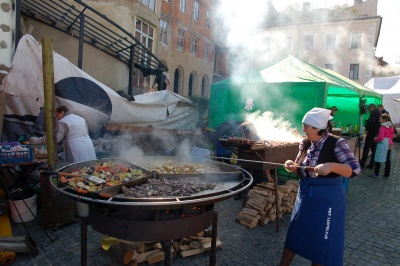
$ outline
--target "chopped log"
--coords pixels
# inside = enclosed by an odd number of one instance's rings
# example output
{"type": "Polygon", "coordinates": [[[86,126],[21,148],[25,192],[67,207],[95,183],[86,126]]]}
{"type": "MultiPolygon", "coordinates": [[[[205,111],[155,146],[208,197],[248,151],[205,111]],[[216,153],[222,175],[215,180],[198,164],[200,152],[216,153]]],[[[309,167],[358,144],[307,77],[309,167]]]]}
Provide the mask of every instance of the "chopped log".
{"type": "Polygon", "coordinates": [[[257,205],[262,206],[266,204],[266,198],[264,196],[257,193],[252,190],[250,190],[248,194],[249,198],[257,204],[257,205]]]}
{"type": "Polygon", "coordinates": [[[266,190],[262,189],[254,189],[253,187],[253,191],[256,193],[266,196],[270,196],[272,194],[271,191],[266,190]]]}
{"type": "Polygon", "coordinates": [[[160,242],[158,242],[153,245],[153,249],[160,249],[158,250],[162,249],[162,246],[160,242]]]}
{"type": "Polygon", "coordinates": [[[147,260],[147,257],[151,255],[152,254],[153,254],[161,251],[158,250],[149,250],[151,251],[144,252],[139,254],[139,255],[136,259],[138,263],[141,263],[147,260]]]}
{"type": "Polygon", "coordinates": [[[181,245],[187,245],[191,243],[189,242],[193,241],[189,238],[182,238],[180,242],[181,245]]]}
{"type": "Polygon", "coordinates": [[[246,223],[251,224],[254,220],[258,220],[254,217],[246,214],[244,214],[241,212],[240,212],[237,217],[237,219],[241,221],[245,221],[246,223]]]}
{"type": "Polygon", "coordinates": [[[285,183],[285,185],[290,186],[292,186],[299,187],[299,181],[297,180],[287,180],[285,183]]]}
{"type": "Polygon", "coordinates": [[[173,242],[172,246],[175,251],[178,252],[182,249],[180,249],[181,244],[180,246],[180,241],[173,241],[173,242]]]}
{"type": "Polygon", "coordinates": [[[152,254],[147,257],[147,261],[149,264],[153,264],[164,260],[165,259],[165,255],[163,251],[159,251],[157,252],[152,254]]]}
{"type": "Polygon", "coordinates": [[[198,237],[203,237],[205,233],[206,232],[202,231],[196,234],[198,237]]]}
{"type": "Polygon", "coordinates": [[[124,265],[128,265],[131,261],[135,259],[136,258],[132,258],[134,257],[134,252],[136,252],[136,254],[138,254],[137,251],[131,251],[127,251],[124,256],[123,261],[124,265]]]}
{"type": "Polygon", "coordinates": [[[189,245],[181,245],[180,248],[181,251],[183,251],[191,249],[189,245]]]}
{"type": "Polygon", "coordinates": [[[133,252],[131,251],[127,251],[124,256],[123,261],[123,263],[124,265],[128,265],[132,259],[133,255],[133,252]]]}
{"type": "Polygon", "coordinates": [[[270,221],[275,221],[276,217],[276,214],[270,214],[269,213],[268,218],[270,221]]]}
{"type": "Polygon", "coordinates": [[[275,203],[275,197],[271,196],[267,196],[269,197],[266,197],[266,200],[270,203],[275,203]]]}
{"type": "Polygon", "coordinates": [[[203,252],[201,248],[196,248],[198,249],[193,249],[182,251],[181,250],[180,254],[182,257],[186,257],[202,253],[203,252]]]}
{"type": "MultiPolygon", "coordinates": [[[[203,252],[205,251],[209,251],[211,250],[211,246],[212,244],[213,243],[210,242],[202,244],[202,247],[201,248],[203,252]]],[[[216,242],[216,246],[217,248],[222,246],[222,242],[218,240],[216,242]]]]}
{"type": "Polygon", "coordinates": [[[192,241],[189,245],[191,249],[196,249],[201,247],[201,243],[198,241],[192,241]]]}
{"type": "Polygon", "coordinates": [[[268,217],[262,217],[259,221],[259,222],[261,225],[265,225],[270,221],[268,217]]]}
{"type": "Polygon", "coordinates": [[[239,223],[249,228],[253,228],[257,226],[256,225],[250,224],[243,221],[239,221],[239,223]]]}
{"type": "Polygon", "coordinates": [[[207,243],[212,241],[212,238],[210,237],[202,237],[197,240],[202,244],[207,243]]]}
{"type": "Polygon", "coordinates": [[[130,250],[135,250],[140,253],[146,252],[145,251],[145,244],[140,242],[136,242],[121,240],[119,238],[119,244],[130,250]]]}
{"type": "Polygon", "coordinates": [[[247,201],[245,205],[246,208],[252,208],[250,209],[261,210],[265,208],[262,206],[257,205],[251,201],[247,201]]]}
{"type": "Polygon", "coordinates": [[[242,207],[242,213],[247,214],[252,216],[256,216],[258,213],[258,211],[256,210],[244,207],[243,209],[242,207]]]}

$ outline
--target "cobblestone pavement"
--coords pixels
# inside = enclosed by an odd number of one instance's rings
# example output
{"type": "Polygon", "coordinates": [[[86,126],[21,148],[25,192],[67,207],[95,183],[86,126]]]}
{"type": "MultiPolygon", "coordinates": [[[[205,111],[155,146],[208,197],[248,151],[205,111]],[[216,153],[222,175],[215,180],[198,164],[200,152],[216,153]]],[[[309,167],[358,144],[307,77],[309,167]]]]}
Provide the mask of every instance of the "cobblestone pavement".
{"type": "MultiPolygon", "coordinates": [[[[400,228],[397,224],[400,220],[400,180],[399,176],[400,158],[400,144],[396,143],[390,178],[375,178],[367,176],[373,172],[368,169],[364,170],[361,176],[350,180],[347,197],[346,230],[344,265],[400,265],[400,228]]],[[[228,200],[218,203],[215,207],[219,214],[218,235],[223,243],[222,247],[217,250],[217,265],[278,265],[290,218],[289,214],[284,215],[280,223],[281,227],[278,233],[274,222],[251,229],[246,228],[235,221],[235,217],[242,207],[242,201],[228,200]]],[[[16,260],[13,265],[80,265],[80,223],[73,223],[53,230],[48,228],[46,230],[52,237],[57,236],[56,241],[52,243],[38,226],[36,221],[27,223],[29,232],[38,245],[39,254],[33,257],[26,253],[18,253],[16,260]]],[[[112,259],[109,253],[101,249],[100,242],[100,235],[89,226],[88,241],[88,265],[122,265],[122,263],[112,259]]],[[[178,256],[172,260],[172,265],[207,265],[209,261],[209,252],[184,258],[178,256]]],[[[14,235],[24,235],[25,231],[21,224],[12,223],[14,235]]],[[[311,265],[308,261],[296,255],[292,265],[311,265]]],[[[154,265],[163,265],[163,263],[158,263],[154,265]]]]}

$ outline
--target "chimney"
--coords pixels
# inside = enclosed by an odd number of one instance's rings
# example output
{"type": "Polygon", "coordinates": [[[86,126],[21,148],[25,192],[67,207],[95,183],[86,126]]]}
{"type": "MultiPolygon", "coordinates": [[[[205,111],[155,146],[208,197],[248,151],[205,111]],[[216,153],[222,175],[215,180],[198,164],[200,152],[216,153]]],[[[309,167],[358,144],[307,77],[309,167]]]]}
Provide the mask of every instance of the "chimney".
{"type": "Polygon", "coordinates": [[[309,2],[304,2],[303,5],[303,13],[308,12],[310,12],[312,10],[311,6],[309,2]]]}
{"type": "Polygon", "coordinates": [[[359,4],[360,4],[364,1],[362,0],[354,0],[354,5],[359,4]]]}

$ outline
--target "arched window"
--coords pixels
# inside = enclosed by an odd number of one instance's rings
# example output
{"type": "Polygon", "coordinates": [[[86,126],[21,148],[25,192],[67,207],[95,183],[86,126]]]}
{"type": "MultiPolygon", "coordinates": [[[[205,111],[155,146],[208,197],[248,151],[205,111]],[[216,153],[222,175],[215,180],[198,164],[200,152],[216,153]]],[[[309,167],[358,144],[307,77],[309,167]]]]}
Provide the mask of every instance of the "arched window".
{"type": "Polygon", "coordinates": [[[180,74],[179,69],[176,69],[174,73],[174,92],[178,94],[179,92],[179,86],[180,74]]]}
{"type": "Polygon", "coordinates": [[[196,77],[194,73],[191,73],[189,77],[188,96],[193,96],[195,93],[195,91],[196,77]]]}
{"type": "Polygon", "coordinates": [[[201,95],[201,96],[205,97],[203,96],[207,96],[208,89],[209,85],[208,84],[208,80],[207,76],[203,76],[202,80],[201,95]]]}

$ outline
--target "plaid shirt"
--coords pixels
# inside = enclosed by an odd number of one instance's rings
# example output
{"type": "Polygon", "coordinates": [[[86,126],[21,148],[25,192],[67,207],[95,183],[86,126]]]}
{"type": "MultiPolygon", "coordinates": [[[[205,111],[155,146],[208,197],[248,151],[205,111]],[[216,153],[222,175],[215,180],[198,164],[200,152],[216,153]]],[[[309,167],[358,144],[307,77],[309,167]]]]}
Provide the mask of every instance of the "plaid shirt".
{"type": "MultiPolygon", "coordinates": [[[[350,149],[347,143],[343,138],[339,138],[336,144],[335,151],[335,155],[339,163],[345,164],[349,164],[353,171],[351,177],[358,176],[361,172],[361,168],[359,163],[350,149]]],[[[302,162],[297,162],[300,160],[300,156],[304,148],[305,142],[302,142],[299,147],[299,153],[296,158],[297,163],[302,166],[307,166],[316,167],[317,163],[322,147],[329,135],[330,134],[326,134],[316,142],[311,141],[311,146],[307,151],[307,155],[302,162]]],[[[303,177],[308,177],[315,178],[317,177],[313,171],[307,171],[300,169],[299,175],[303,177]]]]}

